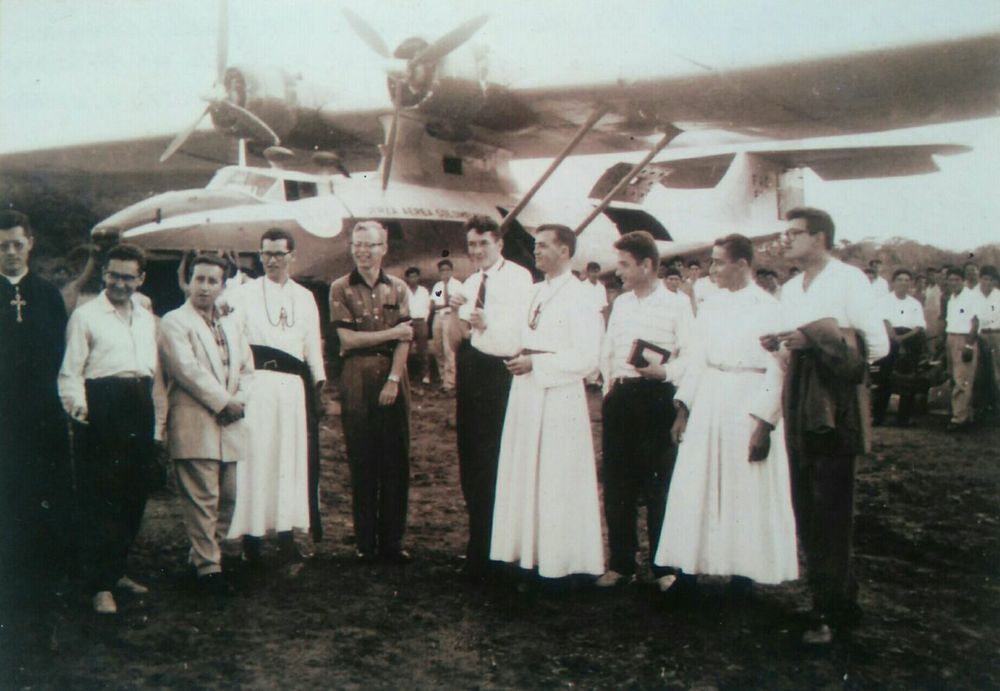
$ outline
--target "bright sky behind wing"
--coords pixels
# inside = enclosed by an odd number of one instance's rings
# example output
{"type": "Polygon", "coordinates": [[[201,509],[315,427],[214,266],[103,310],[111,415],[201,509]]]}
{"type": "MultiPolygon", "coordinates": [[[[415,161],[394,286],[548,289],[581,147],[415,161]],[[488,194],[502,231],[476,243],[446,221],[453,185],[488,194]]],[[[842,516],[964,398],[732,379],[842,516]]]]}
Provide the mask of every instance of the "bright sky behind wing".
{"type": "MultiPolygon", "coordinates": [[[[668,70],[674,72],[726,69],[882,46],[1000,31],[1000,4],[994,0],[913,1],[836,3],[722,1],[613,3],[602,0],[531,2],[435,1],[340,3],[324,0],[231,0],[229,10],[230,38],[229,63],[281,65],[333,90],[337,102],[357,106],[388,105],[384,79],[370,50],[349,30],[339,11],[345,4],[375,26],[391,49],[411,34],[433,39],[483,11],[492,16],[467,49],[488,50],[491,76],[498,82],[520,86],[635,78],[668,70]]],[[[186,126],[205,105],[197,97],[211,87],[215,77],[217,5],[205,0],[1,0],[0,13],[0,152],[174,132],[186,126]]],[[[995,120],[931,128],[932,141],[972,144],[974,153],[939,160],[943,173],[891,181],[824,183],[809,180],[807,199],[832,211],[845,238],[903,236],[960,250],[1000,240],[1000,202],[996,201],[995,178],[1000,168],[1000,124],[995,120]]],[[[567,193],[584,194],[592,180],[579,189],[567,189],[567,193]]]]}

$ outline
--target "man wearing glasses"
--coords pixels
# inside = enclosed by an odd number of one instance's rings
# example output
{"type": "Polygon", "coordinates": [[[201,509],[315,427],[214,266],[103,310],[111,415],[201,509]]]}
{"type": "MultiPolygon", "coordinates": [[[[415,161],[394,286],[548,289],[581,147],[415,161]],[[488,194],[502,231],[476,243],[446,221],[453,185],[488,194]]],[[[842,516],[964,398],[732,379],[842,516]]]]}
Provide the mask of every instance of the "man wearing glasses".
{"type": "Polygon", "coordinates": [[[148,492],[146,469],[155,451],[154,442],[155,421],[153,385],[158,373],[156,325],[153,315],[141,306],[134,293],[144,280],[145,258],[141,250],[129,244],[119,244],[107,252],[103,274],[105,288],[96,298],[75,310],[67,328],[66,352],[58,378],[58,389],[65,410],[74,421],[75,456],[81,521],[81,556],[84,584],[90,591],[95,612],[113,615],[118,609],[112,592],[114,588],[141,595],[149,590],[126,576],[126,559],[140,527],[148,492]]]}
{"type": "Polygon", "coordinates": [[[262,234],[260,256],[266,275],[240,286],[233,294],[231,305],[242,325],[253,354],[255,372],[253,386],[246,408],[246,427],[250,430],[247,456],[237,469],[237,497],[229,537],[243,536],[245,558],[252,563],[260,562],[262,538],[275,530],[278,534],[280,555],[287,562],[301,558],[294,540],[294,529],[309,529],[317,542],[322,536],[318,498],[319,457],[318,438],[318,419],[322,412],[322,389],[326,379],[322,354],[319,313],[313,293],[290,278],[290,268],[294,260],[295,241],[290,232],[275,227],[262,234]]]}
{"type": "Polygon", "coordinates": [[[352,229],[351,254],[356,266],[351,273],[334,281],[330,289],[330,319],[337,331],[344,360],[341,382],[343,396],[342,419],[352,484],[352,502],[358,561],[368,562],[376,558],[391,564],[405,564],[411,560],[402,543],[406,521],[409,484],[409,388],[406,363],[413,332],[409,309],[409,292],[406,283],[382,271],[382,261],[387,251],[386,228],[374,221],[361,221],[352,229]]]}
{"type": "Polygon", "coordinates": [[[868,365],[890,353],[888,335],[877,311],[871,309],[871,287],[863,272],[836,259],[833,254],[835,225],[827,212],[810,208],[797,208],[787,212],[790,225],[784,237],[784,255],[802,266],[802,271],[782,287],[782,332],[761,337],[763,347],[788,353],[788,368],[784,386],[784,413],[796,519],[806,559],[808,579],[813,597],[814,625],[804,633],[803,643],[829,645],[836,627],[853,623],[858,618],[857,585],[851,570],[855,457],[870,450],[870,411],[867,386],[868,365]]]}

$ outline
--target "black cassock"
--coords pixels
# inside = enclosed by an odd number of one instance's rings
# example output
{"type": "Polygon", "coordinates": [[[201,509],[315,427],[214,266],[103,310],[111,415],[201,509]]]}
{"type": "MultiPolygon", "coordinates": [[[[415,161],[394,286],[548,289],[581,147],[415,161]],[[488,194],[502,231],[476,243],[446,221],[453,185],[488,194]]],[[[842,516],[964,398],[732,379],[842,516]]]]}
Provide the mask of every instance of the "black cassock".
{"type": "Polygon", "coordinates": [[[47,586],[67,572],[74,556],[72,533],[72,484],[66,419],[58,397],[57,378],[65,347],[66,312],[59,290],[30,271],[16,287],[0,275],[0,587],[0,593],[14,594],[20,598],[43,593],[47,586]]]}

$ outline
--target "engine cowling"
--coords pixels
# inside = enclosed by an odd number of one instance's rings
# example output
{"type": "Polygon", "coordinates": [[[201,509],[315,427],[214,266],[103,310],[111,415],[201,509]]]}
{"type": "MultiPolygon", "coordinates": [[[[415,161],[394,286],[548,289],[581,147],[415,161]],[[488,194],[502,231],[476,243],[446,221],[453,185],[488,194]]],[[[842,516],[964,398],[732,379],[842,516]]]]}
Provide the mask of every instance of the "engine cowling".
{"type": "MultiPolygon", "coordinates": [[[[227,101],[248,110],[261,119],[284,141],[297,125],[299,117],[298,111],[301,107],[298,90],[298,78],[278,68],[253,68],[234,66],[226,69],[223,80],[227,101]]],[[[244,131],[237,119],[223,108],[213,108],[210,112],[215,129],[233,136],[253,138],[253,133],[244,131]]]]}

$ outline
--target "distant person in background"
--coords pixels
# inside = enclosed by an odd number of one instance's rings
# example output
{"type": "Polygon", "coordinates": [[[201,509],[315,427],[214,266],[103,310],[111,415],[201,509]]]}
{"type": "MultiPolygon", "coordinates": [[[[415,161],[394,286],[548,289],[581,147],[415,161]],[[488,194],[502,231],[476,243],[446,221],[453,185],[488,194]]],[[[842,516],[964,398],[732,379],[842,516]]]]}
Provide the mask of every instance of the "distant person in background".
{"type": "Polygon", "coordinates": [[[967,287],[966,278],[969,274],[968,270],[953,268],[948,270],[948,281],[950,292],[945,315],[945,346],[952,387],[951,398],[951,419],[947,428],[950,433],[960,431],[971,425],[974,419],[972,396],[979,355],[978,339],[979,315],[983,308],[984,299],[978,287],[971,289],[967,287]]]}
{"type": "Polygon", "coordinates": [[[941,320],[942,308],[942,291],[939,284],[940,278],[940,270],[935,267],[927,267],[924,273],[926,280],[922,301],[927,329],[926,333],[932,356],[935,348],[934,344],[942,332],[943,324],[941,320]]]}
{"type": "MultiPolygon", "coordinates": [[[[594,306],[601,315],[602,324],[606,324],[609,307],[607,287],[600,280],[601,265],[596,262],[589,262],[586,267],[586,276],[581,280],[591,293],[594,306]]],[[[592,387],[600,387],[600,370],[596,370],[586,377],[586,383],[592,387]]]]}
{"type": "MultiPolygon", "coordinates": [[[[56,383],[65,348],[66,310],[58,289],[29,268],[28,261],[34,245],[34,236],[28,216],[15,210],[0,210],[0,514],[4,527],[0,532],[0,632],[14,623],[7,616],[23,609],[26,624],[37,624],[54,603],[56,586],[70,574],[76,546],[71,538],[73,499],[66,419],[60,403],[56,383]]],[[[6,629],[15,637],[19,631],[6,629]]]]}
{"type": "Polygon", "coordinates": [[[431,307],[431,301],[430,292],[419,283],[421,275],[419,267],[412,266],[407,268],[404,274],[405,281],[409,290],[409,301],[413,332],[413,343],[411,349],[410,357],[418,363],[413,372],[414,377],[421,377],[423,385],[431,385],[431,358],[428,346],[429,336],[428,323],[431,307]]]}
{"type": "Polygon", "coordinates": [[[106,253],[103,274],[106,288],[99,296],[74,311],[67,328],[67,347],[57,382],[64,409],[72,419],[79,504],[84,588],[92,594],[93,609],[100,614],[115,614],[118,608],[111,590],[118,588],[138,595],[149,590],[126,575],[128,553],[141,527],[148,491],[148,465],[155,456],[154,436],[158,436],[153,390],[159,376],[155,317],[134,297],[145,276],[146,261],[143,252],[133,245],[118,244],[106,253]]]}
{"type": "Polygon", "coordinates": [[[442,390],[447,393],[453,392],[455,385],[455,354],[446,336],[449,322],[452,317],[451,296],[457,294],[461,289],[461,283],[453,277],[453,263],[446,258],[437,263],[439,279],[434,285],[431,292],[431,307],[434,317],[432,331],[433,340],[432,347],[437,363],[442,390]]]}
{"type": "Polygon", "coordinates": [[[979,315],[980,353],[982,357],[981,367],[985,387],[984,398],[992,407],[994,415],[1000,405],[1000,284],[1000,274],[995,266],[985,265],[979,270],[979,289],[983,296],[983,305],[979,315]]]}
{"type": "Polygon", "coordinates": [[[876,258],[869,261],[869,268],[874,272],[873,286],[877,297],[880,298],[890,293],[890,289],[889,284],[885,278],[881,275],[883,264],[882,260],[876,258]]]}
{"type": "Polygon", "coordinates": [[[680,290],[683,285],[683,281],[680,269],[677,266],[673,265],[666,268],[663,282],[667,291],[667,297],[674,302],[681,304],[689,322],[693,319],[694,315],[690,297],[680,290]]]}
{"type": "Polygon", "coordinates": [[[690,261],[688,267],[689,271],[688,280],[690,284],[693,310],[696,316],[700,305],[712,294],[719,290],[709,275],[701,276],[701,264],[697,261],[690,261]]]}
{"type": "Polygon", "coordinates": [[[979,280],[978,276],[979,272],[978,265],[973,262],[968,262],[963,265],[963,272],[966,288],[974,289],[978,288],[979,280]]]}
{"type": "MultiPolygon", "coordinates": [[[[909,294],[913,274],[907,269],[898,269],[893,273],[892,282],[893,292],[883,298],[877,307],[885,322],[890,341],[890,354],[876,362],[878,375],[873,378],[872,399],[872,419],[874,425],[883,425],[891,394],[894,374],[910,377],[916,373],[917,366],[923,354],[926,325],[922,306],[918,300],[909,294]]],[[[910,384],[900,391],[900,399],[896,422],[900,426],[908,426],[913,409],[916,393],[910,384]]]]}

